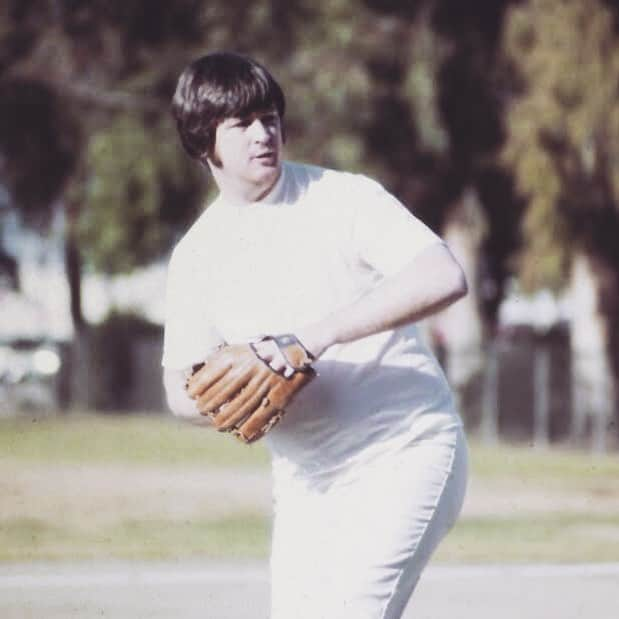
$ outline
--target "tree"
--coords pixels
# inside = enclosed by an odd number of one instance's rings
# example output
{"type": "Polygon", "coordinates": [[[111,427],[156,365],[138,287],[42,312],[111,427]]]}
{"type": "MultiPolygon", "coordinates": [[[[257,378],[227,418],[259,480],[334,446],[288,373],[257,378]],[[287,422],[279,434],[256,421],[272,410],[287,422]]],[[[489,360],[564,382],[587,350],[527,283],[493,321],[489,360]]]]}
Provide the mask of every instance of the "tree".
{"type": "Polygon", "coordinates": [[[62,201],[67,214],[67,251],[74,323],[82,329],[79,288],[82,263],[111,274],[146,262],[169,247],[170,241],[192,216],[204,187],[197,168],[181,155],[166,111],[177,75],[189,59],[210,50],[226,48],[248,53],[266,63],[286,88],[289,103],[285,124],[292,158],[306,159],[329,166],[368,172],[378,178],[428,224],[440,231],[448,220],[459,220],[458,210],[474,191],[490,230],[480,250],[490,259],[470,262],[491,265],[485,270],[496,283],[494,294],[483,301],[489,323],[494,320],[516,226],[517,210],[509,176],[495,160],[504,136],[502,124],[501,69],[497,53],[507,0],[478,2],[474,12],[456,0],[419,0],[408,2],[285,1],[127,0],[8,0],[0,8],[0,88],[18,82],[41,93],[36,102],[48,130],[33,131],[29,141],[21,141],[27,119],[14,126],[6,122],[6,135],[0,135],[0,150],[10,154],[4,174],[22,207],[43,214],[53,201],[62,201]],[[30,200],[28,178],[48,179],[35,191],[41,195],[30,200]],[[63,147],[50,166],[47,159],[49,143],[63,147]]]}
{"type": "MultiPolygon", "coordinates": [[[[504,43],[505,52],[516,70],[517,86],[508,116],[508,138],[504,153],[505,160],[513,168],[518,188],[528,201],[523,228],[524,245],[519,261],[521,281],[530,289],[543,287],[564,288],[571,274],[591,277],[595,300],[583,321],[576,315],[572,340],[590,342],[589,351],[580,350],[574,360],[576,369],[586,355],[596,357],[594,374],[608,373],[609,366],[614,368],[615,380],[619,373],[617,329],[619,322],[619,167],[615,166],[619,153],[619,112],[616,83],[619,66],[619,41],[614,13],[607,4],[598,0],[531,0],[511,11],[504,43]],[[606,348],[601,358],[595,349],[595,341],[606,348]],[[581,322],[588,326],[581,338],[578,326],[581,322]]],[[[599,385],[591,387],[604,402],[612,404],[614,396],[611,380],[601,376],[599,385]]],[[[607,405],[593,413],[605,424],[609,412],[607,405]]],[[[575,396],[576,403],[594,402],[593,397],[575,396]]]]}
{"type": "Polygon", "coordinates": [[[93,265],[111,272],[125,270],[167,249],[173,228],[181,227],[196,209],[200,190],[197,175],[190,172],[185,161],[169,148],[157,146],[173,143],[173,129],[166,121],[170,79],[183,47],[198,42],[203,34],[200,21],[195,19],[197,2],[186,1],[146,3],[133,0],[111,2],[64,0],[7,0],[0,9],[0,91],[3,95],[0,125],[0,146],[4,164],[0,172],[26,219],[44,225],[52,204],[62,202],[67,215],[66,254],[73,320],[77,331],[84,327],[80,299],[80,276],[83,259],[90,259],[93,265]],[[119,126],[133,127],[124,140],[119,139],[119,126]],[[156,221],[164,220],[161,235],[152,231],[159,225],[156,221]],[[91,234],[94,222],[103,234],[91,234]],[[117,217],[102,217],[102,208],[117,217]],[[118,196],[126,199],[122,205],[113,201],[118,196]],[[144,139],[127,143],[138,134],[144,139]],[[128,248],[127,237],[131,237],[133,248],[128,248]]]}
{"type": "Polygon", "coordinates": [[[0,5],[0,91],[3,95],[0,125],[1,180],[8,186],[25,220],[44,227],[53,208],[60,204],[65,213],[65,260],[70,293],[70,307],[75,333],[71,361],[74,404],[90,405],[88,341],[91,335],[82,315],[81,278],[84,263],[109,273],[127,270],[169,249],[171,239],[197,211],[201,188],[197,170],[168,145],[176,143],[167,111],[173,75],[185,60],[186,49],[202,41],[204,12],[199,1],[181,0],[174,2],[51,0],[8,0],[0,5]]]}

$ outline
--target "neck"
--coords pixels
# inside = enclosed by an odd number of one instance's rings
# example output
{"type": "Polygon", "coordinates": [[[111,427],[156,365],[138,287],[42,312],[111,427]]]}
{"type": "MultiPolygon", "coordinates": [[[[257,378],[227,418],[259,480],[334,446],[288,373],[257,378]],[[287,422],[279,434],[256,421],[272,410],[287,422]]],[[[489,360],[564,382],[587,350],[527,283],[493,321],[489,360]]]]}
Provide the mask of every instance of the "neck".
{"type": "Polygon", "coordinates": [[[232,178],[223,173],[220,168],[216,167],[209,161],[209,167],[212,175],[221,195],[227,199],[233,201],[247,202],[249,203],[258,201],[265,197],[273,188],[279,179],[282,172],[282,166],[279,167],[276,175],[271,179],[262,183],[251,183],[244,179],[232,178]]]}

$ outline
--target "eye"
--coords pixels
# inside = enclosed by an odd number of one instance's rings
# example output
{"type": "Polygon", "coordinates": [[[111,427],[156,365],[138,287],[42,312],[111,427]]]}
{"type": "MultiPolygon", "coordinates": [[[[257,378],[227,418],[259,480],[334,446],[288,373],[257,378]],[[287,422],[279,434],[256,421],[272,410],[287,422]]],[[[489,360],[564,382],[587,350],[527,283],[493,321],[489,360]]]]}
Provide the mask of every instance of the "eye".
{"type": "Polygon", "coordinates": [[[251,120],[244,118],[232,118],[227,121],[226,126],[230,129],[242,129],[246,128],[251,124],[251,120]]]}
{"type": "Polygon", "coordinates": [[[271,113],[261,117],[262,122],[266,125],[274,126],[275,125],[279,122],[279,118],[277,114],[273,113],[271,113]]]}

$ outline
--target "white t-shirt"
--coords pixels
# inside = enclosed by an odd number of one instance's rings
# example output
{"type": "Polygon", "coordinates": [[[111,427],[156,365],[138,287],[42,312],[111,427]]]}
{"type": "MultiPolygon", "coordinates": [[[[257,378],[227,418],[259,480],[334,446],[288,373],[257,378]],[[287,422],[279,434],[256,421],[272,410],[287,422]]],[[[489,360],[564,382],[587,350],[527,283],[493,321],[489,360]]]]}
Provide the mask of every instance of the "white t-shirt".
{"type": "MultiPolygon", "coordinates": [[[[426,247],[442,241],[379,184],[366,177],[287,161],[273,190],[259,203],[235,203],[218,196],[175,247],[169,267],[163,365],[170,369],[185,369],[200,361],[220,342],[239,343],[262,334],[291,333],[349,304],[376,285],[384,277],[399,271],[426,247]]],[[[461,425],[442,371],[420,337],[414,324],[329,348],[315,364],[319,376],[301,392],[288,408],[286,417],[265,437],[273,454],[275,474],[311,480],[325,480],[379,454],[405,445],[422,435],[461,425]]]]}

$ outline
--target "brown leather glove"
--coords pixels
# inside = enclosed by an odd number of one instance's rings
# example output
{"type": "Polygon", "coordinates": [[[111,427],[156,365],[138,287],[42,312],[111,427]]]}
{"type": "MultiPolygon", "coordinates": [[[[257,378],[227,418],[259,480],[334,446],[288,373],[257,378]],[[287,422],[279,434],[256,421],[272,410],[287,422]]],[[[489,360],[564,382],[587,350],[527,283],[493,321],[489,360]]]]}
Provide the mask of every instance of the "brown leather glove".
{"type": "Polygon", "coordinates": [[[314,378],[316,374],[311,365],[313,357],[294,335],[266,336],[260,341],[273,340],[288,363],[288,375],[276,372],[257,355],[253,344],[225,346],[216,351],[192,374],[187,383],[187,390],[190,397],[196,400],[199,413],[210,417],[218,430],[230,432],[246,443],[250,443],[262,437],[283,417],[285,409],[299,390],[314,378]]]}

